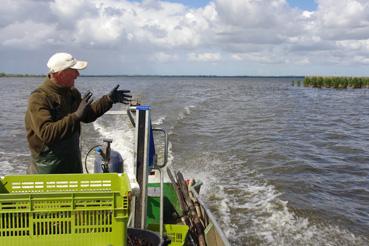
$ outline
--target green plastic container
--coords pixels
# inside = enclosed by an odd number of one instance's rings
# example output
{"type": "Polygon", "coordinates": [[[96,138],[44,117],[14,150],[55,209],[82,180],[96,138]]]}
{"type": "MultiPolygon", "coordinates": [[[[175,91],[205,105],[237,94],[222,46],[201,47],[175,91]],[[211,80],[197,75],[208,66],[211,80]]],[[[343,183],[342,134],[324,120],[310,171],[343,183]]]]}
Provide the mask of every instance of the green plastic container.
{"type": "Polygon", "coordinates": [[[27,246],[32,245],[43,246],[54,245],[59,246],[76,245],[121,246],[127,244],[128,198],[128,193],[130,189],[129,180],[125,174],[108,173],[110,174],[60,174],[38,175],[7,176],[0,179],[0,245],[19,246],[27,246]]]}
{"type": "MultiPolygon", "coordinates": [[[[164,191],[164,224],[175,224],[179,221],[176,215],[182,213],[182,209],[181,208],[175,191],[171,183],[164,183],[163,189],[164,191]]],[[[147,217],[147,224],[160,224],[160,183],[148,183],[148,194],[147,217]]]]}
{"type": "MultiPolygon", "coordinates": [[[[181,246],[185,245],[186,238],[189,230],[189,228],[187,225],[173,224],[164,224],[164,232],[168,237],[171,241],[170,246],[181,246]]],[[[155,231],[159,231],[160,229],[160,225],[158,224],[150,224],[149,226],[148,224],[148,229],[155,231]]]]}

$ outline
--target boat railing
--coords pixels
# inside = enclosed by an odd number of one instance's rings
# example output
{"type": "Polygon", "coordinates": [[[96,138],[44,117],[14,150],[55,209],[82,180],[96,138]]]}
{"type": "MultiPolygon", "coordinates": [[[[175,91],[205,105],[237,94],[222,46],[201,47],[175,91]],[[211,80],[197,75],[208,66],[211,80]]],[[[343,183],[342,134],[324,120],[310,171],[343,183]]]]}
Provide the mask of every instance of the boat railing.
{"type": "Polygon", "coordinates": [[[163,163],[162,165],[156,164],[153,168],[158,170],[160,175],[160,233],[160,238],[163,239],[164,218],[164,177],[163,168],[166,166],[168,158],[168,136],[167,132],[163,129],[154,128],[153,131],[160,132],[164,134],[164,154],[163,163]]]}
{"type": "Polygon", "coordinates": [[[224,246],[230,246],[230,244],[228,240],[220,226],[217,222],[216,218],[214,216],[201,198],[196,188],[201,186],[203,182],[199,182],[194,185],[190,187],[190,189],[192,193],[196,198],[199,203],[204,210],[209,219],[212,223],[219,236],[223,242],[224,244],[224,246]]]}

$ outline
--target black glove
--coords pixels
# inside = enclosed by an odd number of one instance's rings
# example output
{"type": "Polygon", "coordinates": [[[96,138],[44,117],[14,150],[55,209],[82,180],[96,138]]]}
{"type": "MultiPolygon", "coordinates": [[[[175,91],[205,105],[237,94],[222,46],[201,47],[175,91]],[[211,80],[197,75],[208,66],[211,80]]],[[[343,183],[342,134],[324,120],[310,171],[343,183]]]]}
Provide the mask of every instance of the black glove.
{"type": "Polygon", "coordinates": [[[118,90],[119,86],[120,85],[118,85],[114,87],[114,88],[108,95],[113,102],[114,103],[118,103],[129,104],[129,103],[131,100],[132,96],[126,93],[130,93],[130,90],[118,90]]]}
{"type": "Polygon", "coordinates": [[[74,113],[79,120],[82,120],[85,116],[86,113],[88,109],[90,104],[93,102],[92,95],[93,95],[92,92],[88,91],[83,97],[77,109],[74,113]]]}

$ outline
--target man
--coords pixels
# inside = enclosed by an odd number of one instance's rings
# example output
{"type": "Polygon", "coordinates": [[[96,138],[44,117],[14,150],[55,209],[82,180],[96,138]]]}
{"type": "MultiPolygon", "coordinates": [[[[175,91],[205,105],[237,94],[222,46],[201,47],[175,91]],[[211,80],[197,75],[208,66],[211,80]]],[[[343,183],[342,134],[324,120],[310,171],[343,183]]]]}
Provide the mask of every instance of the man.
{"type": "Polygon", "coordinates": [[[80,127],[80,122],[88,123],[94,121],[111,108],[114,103],[121,103],[128,104],[131,98],[130,91],[124,90],[118,90],[119,84],[108,94],[93,103],[91,91],[85,94],[82,99],[80,93],[74,86],[75,79],[79,76],[79,71],[87,67],[87,62],[77,60],[71,55],[67,53],[55,53],[49,60],[47,64],[49,71],[48,78],[29,96],[28,108],[25,117],[25,125],[27,133],[27,138],[31,152],[32,158],[32,163],[28,169],[27,173],[82,173],[81,155],[79,145],[80,127]]]}

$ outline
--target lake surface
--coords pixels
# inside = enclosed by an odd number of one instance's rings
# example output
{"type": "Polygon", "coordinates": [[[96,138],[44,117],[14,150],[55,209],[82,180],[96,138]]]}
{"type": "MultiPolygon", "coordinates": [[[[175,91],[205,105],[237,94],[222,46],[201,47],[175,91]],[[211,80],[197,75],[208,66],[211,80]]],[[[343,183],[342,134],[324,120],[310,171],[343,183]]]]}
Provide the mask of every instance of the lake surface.
{"type": "MultiPolygon", "coordinates": [[[[153,124],[168,130],[170,145],[170,167],[183,172],[185,176],[204,181],[202,195],[223,228],[232,245],[369,245],[369,89],[345,90],[305,88],[292,86],[290,78],[180,77],[80,77],[75,85],[83,93],[91,89],[96,99],[107,93],[118,83],[125,89],[129,89],[142,103],[152,105],[153,124]]],[[[24,118],[28,97],[43,78],[0,78],[1,93],[0,104],[2,113],[0,117],[0,155],[1,175],[25,172],[30,158],[25,137],[24,118]]],[[[91,124],[84,124],[81,137],[83,157],[89,148],[102,142],[102,138],[111,136],[114,140],[112,147],[123,154],[126,172],[132,172],[134,131],[125,116],[106,115],[91,124]]],[[[114,105],[115,110],[124,110],[123,105],[114,105]]]]}

